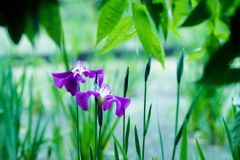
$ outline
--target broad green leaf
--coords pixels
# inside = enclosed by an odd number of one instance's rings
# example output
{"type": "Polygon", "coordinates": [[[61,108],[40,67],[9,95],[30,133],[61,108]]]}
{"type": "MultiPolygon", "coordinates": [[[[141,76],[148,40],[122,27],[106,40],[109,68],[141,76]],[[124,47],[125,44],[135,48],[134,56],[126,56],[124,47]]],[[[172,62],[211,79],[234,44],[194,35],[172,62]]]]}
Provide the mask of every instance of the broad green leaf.
{"type": "MultiPolygon", "coordinates": [[[[18,44],[20,40],[22,35],[24,32],[25,28],[24,17],[22,15],[18,16],[15,15],[15,17],[18,17],[14,19],[10,19],[10,20],[7,25],[7,29],[10,36],[12,40],[15,44],[18,44]]],[[[19,14],[21,14],[20,12],[19,14]]]]}
{"type": "Polygon", "coordinates": [[[184,52],[182,49],[182,51],[177,64],[177,82],[180,83],[181,82],[182,72],[183,74],[184,62],[184,52]]]}
{"type": "Polygon", "coordinates": [[[104,6],[100,16],[98,25],[97,34],[97,40],[96,45],[112,31],[117,24],[119,20],[120,20],[123,13],[126,7],[126,0],[109,0],[104,6]]]}
{"type": "Polygon", "coordinates": [[[191,13],[187,18],[185,21],[181,26],[182,27],[186,27],[193,26],[199,24],[210,17],[212,13],[211,14],[211,10],[209,6],[207,5],[206,0],[202,0],[197,6],[191,13]]]}
{"type": "Polygon", "coordinates": [[[132,38],[137,32],[135,28],[133,32],[132,30],[132,32],[127,34],[124,38],[123,40],[128,40],[132,38]]]}
{"type": "Polygon", "coordinates": [[[43,3],[39,9],[39,16],[40,22],[44,27],[46,30],[48,34],[55,43],[60,47],[61,45],[61,20],[60,15],[59,8],[57,4],[52,2],[46,1],[47,2],[43,2],[43,3]]]}
{"type": "Polygon", "coordinates": [[[126,5],[126,9],[125,7],[126,11],[128,11],[129,5],[129,0],[127,0],[126,5]]]}
{"type": "MultiPolygon", "coordinates": [[[[188,122],[191,116],[193,110],[196,104],[202,90],[202,87],[201,86],[199,90],[198,91],[198,92],[193,100],[187,113],[185,117],[184,121],[186,120],[188,122]]],[[[174,144],[176,147],[182,135],[183,130],[184,122],[183,123],[176,137],[175,136],[174,144]]]]}
{"type": "Polygon", "coordinates": [[[196,137],[196,143],[199,155],[201,160],[206,160],[201,148],[201,147],[198,142],[198,141],[196,137]]]}
{"type": "Polygon", "coordinates": [[[161,44],[160,43],[159,39],[156,34],[152,31],[152,40],[151,51],[153,55],[156,59],[157,60],[161,63],[162,67],[163,70],[165,67],[164,63],[165,57],[165,53],[163,48],[161,44]]]}
{"type": "Polygon", "coordinates": [[[147,8],[148,12],[149,10],[150,15],[152,18],[156,26],[157,30],[159,30],[160,20],[160,13],[164,12],[163,11],[163,3],[157,3],[151,0],[145,0],[145,1],[147,8]]]}
{"type": "Polygon", "coordinates": [[[173,21],[174,26],[176,26],[181,19],[188,7],[189,1],[190,0],[171,0],[170,2],[172,11],[173,21]]]}
{"type": "Polygon", "coordinates": [[[138,159],[142,160],[141,159],[140,145],[138,135],[136,124],[134,130],[135,140],[135,144],[136,150],[138,157],[138,159]]]}
{"type": "Polygon", "coordinates": [[[107,128],[108,128],[110,133],[112,136],[114,140],[118,146],[125,160],[128,160],[127,155],[124,150],[121,146],[119,142],[115,136],[112,131],[109,127],[108,124],[106,124],[107,128]]]}
{"type": "Polygon", "coordinates": [[[204,48],[206,48],[206,49],[210,55],[211,56],[213,54],[219,49],[220,45],[219,39],[213,34],[210,34],[206,39],[204,43],[204,48]]]}
{"type": "Polygon", "coordinates": [[[229,33],[217,33],[217,35],[216,36],[221,39],[226,40],[228,40],[230,35],[229,33]]]}
{"type": "Polygon", "coordinates": [[[232,138],[231,133],[226,122],[224,118],[222,116],[222,118],[224,125],[228,140],[229,144],[229,145],[231,152],[233,160],[237,160],[235,156],[236,153],[235,152],[233,149],[232,144],[232,140],[231,136],[232,138]]]}
{"type": "Polygon", "coordinates": [[[191,0],[192,8],[195,8],[201,0],[191,0]]]}
{"type": "Polygon", "coordinates": [[[225,13],[232,4],[233,4],[234,0],[222,0],[221,3],[221,7],[222,13],[225,13]]]}
{"type": "Polygon", "coordinates": [[[150,121],[151,115],[152,104],[151,103],[149,110],[147,119],[144,130],[144,136],[146,136],[148,129],[150,121]]]}
{"type": "Polygon", "coordinates": [[[120,20],[118,23],[110,33],[104,46],[102,49],[97,55],[99,55],[108,51],[112,49],[122,41],[131,27],[133,22],[132,19],[133,18],[129,16],[127,17],[126,17],[120,20]]]}
{"type": "Polygon", "coordinates": [[[149,58],[150,55],[151,46],[152,36],[152,32],[150,22],[148,18],[142,5],[137,3],[132,3],[133,17],[134,24],[138,34],[140,40],[146,53],[149,58]]]}
{"type": "Polygon", "coordinates": [[[168,20],[168,27],[171,31],[172,32],[182,41],[183,41],[183,40],[179,33],[177,29],[170,20],[169,22],[168,20]]]}
{"type": "Polygon", "coordinates": [[[188,146],[187,141],[187,121],[185,118],[184,124],[182,137],[182,141],[180,155],[180,160],[187,160],[188,159],[187,157],[188,153],[187,155],[188,151],[187,153],[188,146]]]}
{"type": "Polygon", "coordinates": [[[130,128],[130,115],[128,118],[127,126],[125,140],[125,144],[124,142],[125,146],[124,145],[125,148],[124,149],[127,155],[128,149],[129,138],[130,128]]]}
{"type": "Polygon", "coordinates": [[[205,51],[205,49],[201,48],[201,50],[196,51],[190,54],[190,55],[187,61],[195,60],[198,59],[204,55],[205,51]]]}
{"type": "Polygon", "coordinates": [[[117,146],[115,140],[114,143],[114,150],[115,160],[119,160],[119,156],[117,146]]]}
{"type": "Polygon", "coordinates": [[[168,14],[168,10],[165,0],[161,0],[161,1],[163,4],[163,11],[164,12],[160,13],[160,19],[161,17],[160,22],[160,24],[162,28],[165,40],[167,39],[168,31],[168,20],[169,22],[168,14]]]}
{"type": "Polygon", "coordinates": [[[239,78],[238,75],[233,75],[236,74],[239,72],[237,69],[228,69],[229,67],[229,65],[228,65],[231,60],[238,55],[238,53],[233,47],[231,43],[232,42],[227,41],[224,45],[219,48],[215,54],[213,54],[213,55],[207,63],[204,70],[205,72],[200,82],[206,84],[215,84],[215,81],[217,85],[229,83],[236,81],[238,81],[239,78]],[[227,76],[235,76],[233,77],[225,77],[227,76]],[[225,79],[220,79],[223,78],[225,79]]]}
{"type": "Polygon", "coordinates": [[[240,93],[236,94],[238,95],[235,95],[234,99],[233,97],[232,105],[238,107],[240,107],[240,93]]]}
{"type": "Polygon", "coordinates": [[[32,16],[28,15],[26,15],[26,24],[24,33],[25,33],[32,45],[33,47],[34,45],[34,37],[38,31],[38,23],[37,25],[37,27],[35,23],[37,23],[39,22],[34,22],[34,18],[32,16]]]}
{"type": "Polygon", "coordinates": [[[235,150],[236,148],[240,143],[240,111],[238,111],[235,115],[233,123],[232,132],[231,130],[232,144],[232,149],[235,150]]]}

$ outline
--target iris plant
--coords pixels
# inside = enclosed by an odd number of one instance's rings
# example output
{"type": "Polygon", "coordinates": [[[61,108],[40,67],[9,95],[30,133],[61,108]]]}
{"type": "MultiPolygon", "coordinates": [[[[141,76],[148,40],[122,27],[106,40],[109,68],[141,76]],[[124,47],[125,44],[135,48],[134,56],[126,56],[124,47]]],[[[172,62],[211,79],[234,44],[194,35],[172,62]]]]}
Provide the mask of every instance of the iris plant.
{"type": "Polygon", "coordinates": [[[101,108],[105,111],[110,109],[113,102],[117,103],[116,104],[116,114],[119,118],[120,117],[125,114],[125,110],[129,105],[131,100],[129,99],[131,98],[125,98],[112,95],[112,93],[108,84],[103,84],[101,88],[96,90],[96,91],[78,92],[77,91],[76,98],[77,102],[80,107],[85,111],[89,110],[88,109],[88,101],[90,96],[93,95],[96,97],[98,97],[99,107],[103,107],[101,108]]]}
{"type": "Polygon", "coordinates": [[[80,82],[85,83],[86,81],[82,76],[84,75],[85,77],[94,78],[97,71],[98,75],[99,85],[99,87],[101,87],[103,80],[104,76],[104,72],[103,69],[95,70],[87,70],[86,67],[84,67],[82,62],[79,60],[75,63],[74,64],[74,68],[73,68],[69,71],[61,73],[52,73],[53,79],[54,77],[54,82],[56,86],[57,87],[61,89],[63,85],[64,87],[65,85],[66,90],[72,94],[72,96],[75,96],[78,91],[78,83],[80,82]]]}

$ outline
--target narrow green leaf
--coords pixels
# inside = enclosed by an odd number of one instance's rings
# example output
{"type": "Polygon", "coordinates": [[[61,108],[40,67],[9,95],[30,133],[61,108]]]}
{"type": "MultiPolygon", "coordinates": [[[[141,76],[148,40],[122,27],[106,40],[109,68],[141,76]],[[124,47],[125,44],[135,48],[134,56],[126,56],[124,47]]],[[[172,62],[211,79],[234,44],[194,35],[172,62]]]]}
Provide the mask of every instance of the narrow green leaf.
{"type": "Polygon", "coordinates": [[[113,30],[110,32],[106,42],[104,46],[101,51],[96,55],[98,55],[102,54],[112,49],[120,43],[124,38],[131,27],[132,25],[132,17],[128,16],[129,17],[126,17],[120,20],[113,30]]]}
{"type": "Polygon", "coordinates": [[[199,155],[201,160],[206,160],[201,148],[201,147],[198,142],[198,141],[196,137],[196,143],[199,155]]]}
{"type": "MultiPolygon", "coordinates": [[[[73,160],[73,158],[71,150],[69,145],[68,143],[69,153],[70,151],[71,160],[73,160]]],[[[90,149],[91,151],[91,147],[90,145],[90,149]]],[[[93,160],[92,158],[91,160],[93,160]]]]}
{"type": "Polygon", "coordinates": [[[182,137],[182,141],[180,155],[180,160],[187,160],[188,159],[187,154],[188,156],[187,152],[188,154],[187,149],[188,149],[187,138],[187,121],[185,118],[184,124],[182,137]]]}
{"type": "Polygon", "coordinates": [[[104,6],[100,16],[98,25],[97,34],[97,40],[96,45],[112,31],[117,24],[119,20],[120,20],[123,13],[126,7],[126,0],[109,0],[104,6]]]}
{"type": "Polygon", "coordinates": [[[113,133],[112,130],[111,131],[108,125],[109,124],[106,124],[107,128],[108,128],[110,133],[112,136],[114,140],[118,146],[124,158],[124,159],[128,160],[127,155],[124,150],[121,146],[119,142],[113,133]]]}
{"type": "Polygon", "coordinates": [[[136,124],[134,129],[135,141],[135,145],[138,158],[139,159],[141,160],[141,158],[140,145],[138,135],[136,124]]]}
{"type": "Polygon", "coordinates": [[[165,53],[163,48],[161,44],[160,43],[159,39],[156,34],[152,31],[152,42],[151,51],[153,55],[156,59],[157,60],[161,63],[161,64],[163,71],[165,67],[164,63],[165,57],[165,53]]]}
{"type": "Polygon", "coordinates": [[[233,123],[232,132],[231,130],[232,143],[232,147],[234,151],[236,148],[240,143],[240,111],[238,111],[235,115],[233,123]]]}
{"type": "Polygon", "coordinates": [[[119,156],[117,146],[115,140],[114,143],[114,150],[115,160],[119,160],[119,156]]]}
{"type": "Polygon", "coordinates": [[[228,140],[230,149],[231,151],[232,156],[233,160],[237,160],[237,157],[236,159],[235,155],[236,154],[232,146],[232,141],[231,136],[232,138],[231,133],[226,122],[224,118],[222,116],[222,118],[224,125],[228,140]]]}
{"type": "Polygon", "coordinates": [[[181,19],[188,7],[189,1],[190,0],[172,0],[170,1],[172,12],[174,26],[176,26],[181,19]]]}
{"type": "Polygon", "coordinates": [[[150,121],[151,115],[152,104],[151,103],[149,110],[147,119],[144,130],[144,136],[146,136],[148,129],[150,121]]]}
{"type": "MultiPolygon", "coordinates": [[[[158,132],[159,132],[159,140],[160,140],[161,152],[162,152],[162,160],[164,160],[164,148],[163,148],[163,140],[162,140],[161,129],[160,129],[159,117],[158,117],[158,109],[157,109],[158,132]]],[[[157,107],[158,108],[158,107],[157,107]]]]}
{"type": "MultiPolygon", "coordinates": [[[[188,122],[191,116],[193,110],[196,104],[202,90],[202,88],[201,86],[198,92],[193,100],[187,113],[184,120],[185,121],[186,120],[188,122]]],[[[182,124],[180,129],[176,137],[175,138],[174,143],[175,147],[178,143],[182,135],[183,128],[184,124],[184,121],[183,123],[183,124],[182,124]]]]}
{"type": "Polygon", "coordinates": [[[59,47],[60,49],[61,45],[61,21],[59,9],[58,5],[56,3],[49,1],[44,1],[39,9],[39,19],[41,23],[44,27],[46,30],[48,34],[51,38],[59,47]]]}
{"type": "Polygon", "coordinates": [[[133,17],[134,24],[138,34],[140,40],[146,53],[149,58],[150,55],[151,46],[152,38],[152,32],[150,22],[145,12],[143,5],[136,3],[132,3],[133,17]]]}
{"type": "Polygon", "coordinates": [[[127,155],[128,149],[129,138],[130,128],[130,115],[128,118],[127,126],[125,140],[125,144],[124,142],[125,146],[124,145],[125,148],[124,149],[127,155]]]}
{"type": "Polygon", "coordinates": [[[210,17],[212,13],[211,14],[211,10],[206,2],[206,0],[202,0],[197,6],[191,13],[185,21],[181,26],[181,27],[185,27],[192,26],[196,25],[202,22],[210,17]]]}
{"type": "Polygon", "coordinates": [[[194,52],[190,54],[189,59],[186,61],[190,61],[198,59],[204,55],[205,51],[206,50],[202,48],[202,49],[194,52]]]}
{"type": "Polygon", "coordinates": [[[181,82],[182,72],[183,74],[184,62],[184,51],[182,50],[181,54],[178,61],[177,68],[177,82],[180,83],[181,82]]]}
{"type": "Polygon", "coordinates": [[[94,160],[93,156],[93,152],[90,144],[90,159],[93,160],[94,160]]]}
{"type": "Polygon", "coordinates": [[[123,39],[124,40],[128,40],[132,38],[137,32],[135,28],[133,32],[132,30],[132,32],[127,34],[123,39]]]}

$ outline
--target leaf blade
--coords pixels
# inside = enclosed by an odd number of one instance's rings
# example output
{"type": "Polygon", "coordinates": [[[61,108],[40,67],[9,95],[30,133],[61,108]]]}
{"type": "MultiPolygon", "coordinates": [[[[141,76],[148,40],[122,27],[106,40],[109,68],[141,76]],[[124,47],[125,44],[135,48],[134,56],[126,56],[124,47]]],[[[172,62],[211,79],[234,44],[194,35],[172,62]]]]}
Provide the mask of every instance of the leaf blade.
{"type": "Polygon", "coordinates": [[[109,0],[104,6],[100,16],[98,25],[97,34],[97,38],[96,45],[112,31],[117,24],[121,17],[126,7],[126,0],[109,0]]]}

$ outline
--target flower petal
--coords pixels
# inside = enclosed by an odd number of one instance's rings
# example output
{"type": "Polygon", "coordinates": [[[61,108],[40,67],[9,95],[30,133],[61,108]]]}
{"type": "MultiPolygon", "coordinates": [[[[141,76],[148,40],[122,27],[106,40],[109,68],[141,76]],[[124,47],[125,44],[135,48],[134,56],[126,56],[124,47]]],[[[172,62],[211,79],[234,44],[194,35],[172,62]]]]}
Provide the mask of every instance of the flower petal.
{"type": "Polygon", "coordinates": [[[106,96],[106,100],[103,105],[102,109],[105,111],[110,109],[113,102],[116,102],[116,115],[119,117],[121,117],[123,114],[124,116],[125,110],[129,105],[131,101],[131,99],[129,98],[124,98],[116,96],[108,95],[106,96]]]}
{"type": "Polygon", "coordinates": [[[125,110],[129,105],[131,101],[131,99],[130,98],[126,98],[115,96],[114,97],[121,103],[117,103],[116,115],[119,117],[121,117],[123,114],[124,116],[125,110]]]}
{"type": "Polygon", "coordinates": [[[94,70],[84,71],[83,73],[86,77],[93,78],[94,78],[97,71],[98,74],[98,81],[99,87],[100,89],[103,82],[104,76],[104,70],[102,69],[98,69],[100,70],[94,70]]]}
{"type": "Polygon", "coordinates": [[[79,71],[83,71],[87,69],[83,66],[83,64],[79,59],[75,64],[74,62],[74,67],[75,71],[77,69],[79,69],[79,71]]]}
{"type": "Polygon", "coordinates": [[[88,104],[89,98],[92,94],[93,95],[96,97],[100,95],[98,92],[90,91],[86,91],[88,92],[77,92],[76,96],[76,100],[79,106],[85,111],[89,110],[88,109],[88,104]]]}
{"type": "Polygon", "coordinates": [[[82,78],[79,74],[76,74],[74,77],[74,73],[72,73],[66,78],[61,80],[62,84],[65,86],[66,90],[72,94],[72,96],[76,95],[76,94],[78,91],[78,83],[81,81],[83,83],[87,82],[86,81],[86,80],[82,78]]]}
{"type": "Polygon", "coordinates": [[[68,77],[72,72],[70,71],[66,72],[60,73],[52,73],[53,79],[54,79],[54,83],[56,87],[61,89],[63,85],[61,81],[62,80],[68,77]]]}

